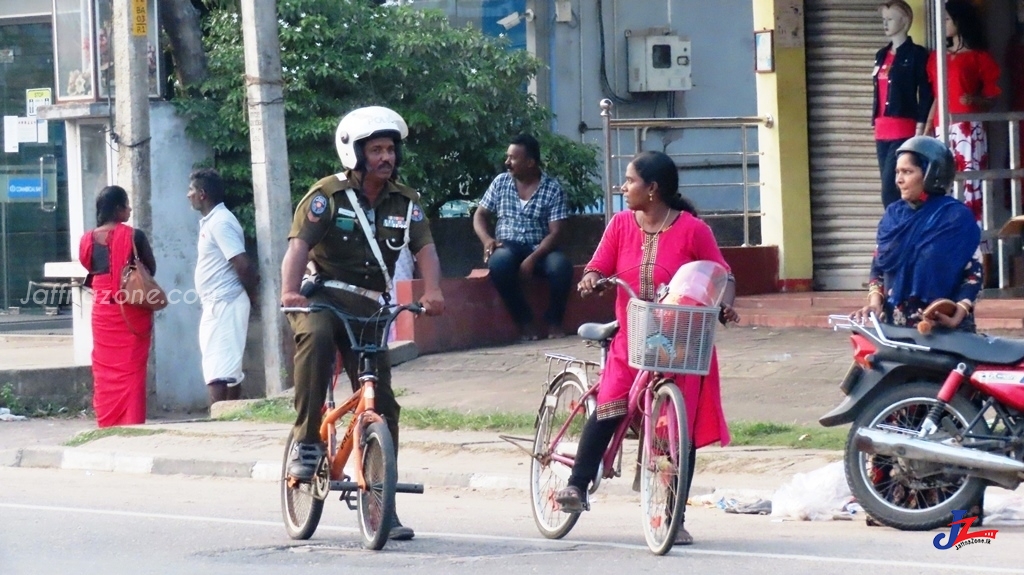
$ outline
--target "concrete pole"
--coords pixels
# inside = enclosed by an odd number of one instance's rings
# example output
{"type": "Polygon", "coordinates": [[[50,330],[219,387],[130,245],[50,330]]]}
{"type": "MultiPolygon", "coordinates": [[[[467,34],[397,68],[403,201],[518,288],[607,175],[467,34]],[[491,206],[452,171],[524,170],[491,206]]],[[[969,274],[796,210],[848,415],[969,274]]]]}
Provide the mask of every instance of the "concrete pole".
{"type": "Polygon", "coordinates": [[[156,25],[155,14],[136,14],[133,5],[138,4],[127,0],[113,1],[113,57],[115,65],[115,118],[114,129],[117,145],[117,183],[128,191],[132,208],[132,225],[152,237],[149,82],[148,73],[148,27],[156,25]],[[138,21],[139,16],[144,19],[144,23],[138,21]]]}
{"type": "Polygon", "coordinates": [[[272,396],[291,386],[291,358],[286,344],[291,333],[284,316],[279,310],[279,299],[282,288],[280,270],[286,246],[292,213],[284,113],[283,86],[275,0],[245,0],[241,4],[254,194],[255,213],[259,267],[261,273],[260,308],[263,330],[263,349],[267,396],[272,396]]]}

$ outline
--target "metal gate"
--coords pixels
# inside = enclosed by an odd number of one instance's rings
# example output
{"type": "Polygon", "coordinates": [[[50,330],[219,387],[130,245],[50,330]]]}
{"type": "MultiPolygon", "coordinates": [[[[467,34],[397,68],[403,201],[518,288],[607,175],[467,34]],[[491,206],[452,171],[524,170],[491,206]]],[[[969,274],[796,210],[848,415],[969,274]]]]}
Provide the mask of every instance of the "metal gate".
{"type": "Polygon", "coordinates": [[[813,267],[815,290],[859,290],[866,284],[875,243],[877,224],[883,212],[875,143],[870,119],[873,93],[872,74],[875,52],[886,44],[878,8],[880,0],[806,0],[805,7],[807,93],[812,227],[813,267]]]}

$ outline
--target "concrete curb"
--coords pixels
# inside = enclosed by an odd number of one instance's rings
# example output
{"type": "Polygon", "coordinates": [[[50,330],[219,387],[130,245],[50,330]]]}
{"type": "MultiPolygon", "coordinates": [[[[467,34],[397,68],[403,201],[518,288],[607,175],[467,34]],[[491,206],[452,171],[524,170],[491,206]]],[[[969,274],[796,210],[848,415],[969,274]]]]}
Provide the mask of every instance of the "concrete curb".
{"type": "MultiPolygon", "coordinates": [[[[107,451],[95,451],[72,448],[42,447],[0,451],[0,467],[56,469],[160,475],[184,475],[214,477],[245,478],[261,481],[278,481],[281,473],[281,460],[259,460],[252,462],[156,457],[107,451]]],[[[527,491],[531,488],[527,475],[511,475],[420,470],[400,471],[401,482],[421,483],[428,487],[452,487],[479,490],[514,490],[527,491]]],[[[601,484],[599,492],[604,494],[627,495],[635,493],[627,482],[606,481],[601,484]]],[[[715,488],[695,484],[691,489],[691,496],[711,493],[715,488]]]]}

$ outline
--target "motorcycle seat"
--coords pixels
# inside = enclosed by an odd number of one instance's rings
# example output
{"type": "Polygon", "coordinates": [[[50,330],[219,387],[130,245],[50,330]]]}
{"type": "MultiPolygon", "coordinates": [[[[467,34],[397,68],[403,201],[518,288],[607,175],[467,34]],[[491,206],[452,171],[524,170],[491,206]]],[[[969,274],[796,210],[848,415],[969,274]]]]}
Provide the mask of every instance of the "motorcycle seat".
{"type": "Polygon", "coordinates": [[[1018,363],[1024,360],[1024,341],[977,334],[961,331],[936,328],[929,335],[922,335],[914,328],[906,328],[890,326],[882,326],[883,334],[889,339],[911,343],[929,347],[934,351],[959,356],[974,362],[1005,365],[1018,363]]]}

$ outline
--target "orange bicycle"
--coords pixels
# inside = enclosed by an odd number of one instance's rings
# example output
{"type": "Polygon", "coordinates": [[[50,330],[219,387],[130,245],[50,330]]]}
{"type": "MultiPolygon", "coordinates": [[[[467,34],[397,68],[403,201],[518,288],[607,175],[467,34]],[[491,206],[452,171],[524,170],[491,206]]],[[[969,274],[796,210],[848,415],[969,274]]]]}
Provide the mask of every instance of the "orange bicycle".
{"type": "Polygon", "coordinates": [[[387,542],[394,515],[396,493],[423,493],[423,484],[398,483],[396,456],[390,432],[383,418],[375,412],[375,356],[387,350],[387,335],[394,320],[405,310],[420,314],[424,309],[418,304],[395,306],[384,304],[376,314],[368,318],[355,316],[328,304],[314,303],[308,307],[285,307],[281,311],[306,313],[327,312],[336,314],[342,321],[354,352],[358,354],[360,388],[339,406],[335,406],[334,389],[343,370],[340,354],[336,357],[333,381],[328,387],[320,435],[326,449],[318,464],[314,477],[308,483],[288,476],[287,469],[292,449],[297,440],[294,430],[289,434],[282,469],[281,493],[283,518],[288,535],[294,539],[309,539],[317,528],[326,498],[331,491],[339,491],[350,510],[357,510],[360,530],[365,548],[379,551],[387,542]],[[369,343],[360,343],[352,324],[359,326],[361,331],[382,329],[380,341],[373,337],[369,343]],[[343,437],[338,440],[337,429],[343,418],[349,418],[343,437]],[[353,478],[345,474],[345,467],[351,456],[354,462],[353,478]]]}

